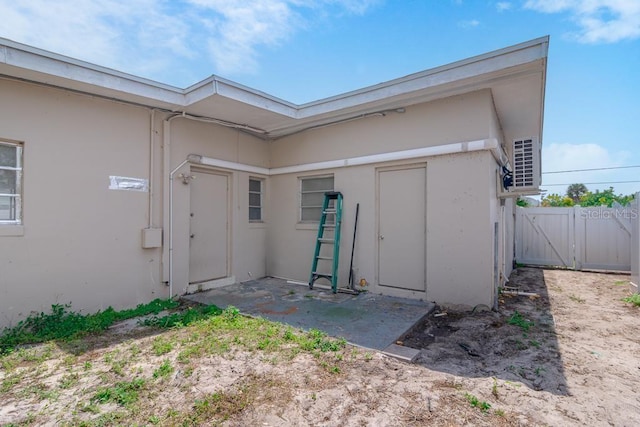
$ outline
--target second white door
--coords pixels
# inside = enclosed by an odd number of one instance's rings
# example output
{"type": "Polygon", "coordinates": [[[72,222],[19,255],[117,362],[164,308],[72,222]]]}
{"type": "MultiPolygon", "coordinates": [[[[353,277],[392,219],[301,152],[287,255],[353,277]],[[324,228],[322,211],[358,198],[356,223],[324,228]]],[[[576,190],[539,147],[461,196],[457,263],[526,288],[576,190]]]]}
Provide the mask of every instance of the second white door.
{"type": "Polygon", "coordinates": [[[382,169],[378,171],[378,281],[380,286],[391,287],[411,291],[426,291],[426,285],[426,256],[426,165],[397,169],[382,169]]]}

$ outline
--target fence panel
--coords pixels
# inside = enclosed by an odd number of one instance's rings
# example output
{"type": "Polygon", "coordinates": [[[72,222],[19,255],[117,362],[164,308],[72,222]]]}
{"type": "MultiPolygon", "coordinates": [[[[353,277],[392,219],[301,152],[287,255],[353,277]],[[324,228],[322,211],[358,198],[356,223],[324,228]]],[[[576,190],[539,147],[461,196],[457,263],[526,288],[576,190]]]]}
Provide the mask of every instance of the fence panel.
{"type": "Polygon", "coordinates": [[[594,269],[624,271],[632,271],[632,259],[637,258],[637,252],[632,256],[632,241],[637,247],[637,237],[633,238],[638,219],[637,199],[632,206],[621,208],[592,207],[586,208],[579,207],[559,208],[518,208],[516,214],[516,256],[517,262],[525,264],[553,266],[576,269],[594,269]]]}
{"type": "Polygon", "coordinates": [[[631,271],[631,217],[633,212],[629,207],[623,208],[612,208],[595,207],[591,208],[576,208],[575,215],[576,233],[576,269],[593,269],[631,271]]]}
{"type": "Polygon", "coordinates": [[[574,217],[572,209],[560,208],[520,208],[516,209],[516,259],[518,263],[537,265],[560,266],[570,268],[574,267],[573,243],[574,239],[574,217]]]}

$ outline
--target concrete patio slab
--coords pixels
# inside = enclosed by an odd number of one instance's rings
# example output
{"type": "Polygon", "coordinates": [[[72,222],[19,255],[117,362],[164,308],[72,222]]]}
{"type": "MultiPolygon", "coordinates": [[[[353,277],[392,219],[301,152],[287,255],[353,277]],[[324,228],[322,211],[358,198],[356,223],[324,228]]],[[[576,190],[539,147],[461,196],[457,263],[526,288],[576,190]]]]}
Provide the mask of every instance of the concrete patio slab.
{"type": "Polygon", "coordinates": [[[307,330],[313,328],[321,330],[334,337],[342,337],[352,344],[378,350],[384,350],[435,307],[431,302],[363,293],[356,295],[341,293],[334,294],[329,290],[315,288],[311,290],[306,286],[289,283],[282,279],[264,278],[184,296],[185,299],[205,304],[214,304],[222,309],[233,305],[245,314],[262,317],[307,330]]]}
{"type": "Polygon", "coordinates": [[[421,351],[419,350],[408,347],[405,347],[397,344],[392,344],[382,350],[383,353],[396,358],[412,363],[421,351]]]}

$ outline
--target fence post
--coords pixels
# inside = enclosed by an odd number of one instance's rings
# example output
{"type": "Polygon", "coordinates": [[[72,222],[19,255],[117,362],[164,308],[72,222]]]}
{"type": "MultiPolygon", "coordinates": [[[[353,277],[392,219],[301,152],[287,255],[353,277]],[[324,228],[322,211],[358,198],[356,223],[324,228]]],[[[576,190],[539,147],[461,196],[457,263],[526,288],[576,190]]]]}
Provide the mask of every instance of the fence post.
{"type": "Polygon", "coordinates": [[[631,275],[630,286],[633,293],[640,293],[640,216],[640,192],[635,194],[635,202],[631,206],[631,221],[632,225],[631,242],[631,275]]]}
{"type": "Polygon", "coordinates": [[[573,242],[573,252],[574,270],[582,270],[584,259],[584,245],[586,241],[585,237],[586,225],[586,221],[582,214],[583,208],[579,205],[573,207],[573,231],[574,235],[573,242]]]}

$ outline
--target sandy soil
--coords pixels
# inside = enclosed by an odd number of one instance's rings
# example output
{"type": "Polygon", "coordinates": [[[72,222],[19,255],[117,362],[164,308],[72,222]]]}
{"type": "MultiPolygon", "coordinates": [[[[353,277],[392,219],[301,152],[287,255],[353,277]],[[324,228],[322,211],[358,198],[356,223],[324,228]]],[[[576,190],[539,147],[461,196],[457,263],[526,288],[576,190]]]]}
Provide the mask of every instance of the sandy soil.
{"type": "MultiPolygon", "coordinates": [[[[423,349],[416,362],[429,370],[454,374],[470,392],[498,407],[525,414],[537,424],[560,425],[601,425],[640,426],[640,356],[639,309],[620,300],[628,294],[628,276],[556,270],[521,268],[512,275],[509,285],[540,296],[501,296],[499,312],[477,312],[472,314],[450,313],[441,317],[430,316],[417,326],[404,339],[404,345],[423,349]],[[532,322],[528,330],[508,322],[517,310],[523,322],[532,322]]],[[[434,314],[445,311],[440,308],[434,314]]]]}
{"type": "Polygon", "coordinates": [[[422,349],[415,364],[408,364],[378,353],[348,346],[338,354],[328,353],[319,357],[304,353],[284,359],[277,354],[232,346],[226,351],[204,355],[188,366],[179,364],[178,352],[190,339],[185,329],[168,332],[180,346],[158,357],[149,350],[160,336],[153,332],[120,330],[104,337],[103,343],[75,358],[58,348],[59,356],[36,368],[25,366],[25,372],[0,370],[0,424],[45,425],[78,425],[83,422],[104,425],[160,424],[173,426],[197,409],[194,403],[215,392],[224,392],[226,405],[204,425],[252,426],[313,425],[339,426],[504,425],[595,425],[640,426],[640,335],[638,331],[639,309],[621,301],[628,293],[628,276],[522,268],[513,274],[510,285],[540,297],[515,296],[502,298],[498,312],[457,313],[438,309],[402,339],[403,345],[422,349]],[[104,379],[116,374],[126,378],[142,375],[155,385],[152,392],[142,395],[134,411],[124,413],[113,403],[90,409],[89,400],[104,379]],[[152,380],[152,371],[165,359],[179,368],[168,378],[152,380]],[[124,372],[113,373],[119,357],[123,357],[124,372]],[[21,386],[5,387],[19,373],[21,386]],[[98,417],[112,410],[110,422],[98,417]],[[69,381],[71,374],[77,374],[74,382],[69,381]]]}

